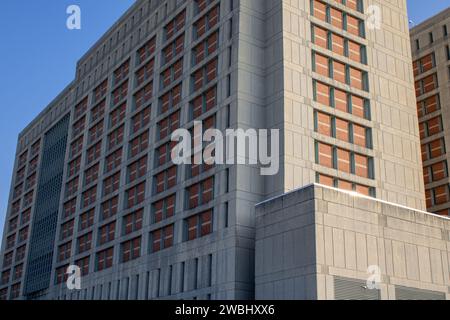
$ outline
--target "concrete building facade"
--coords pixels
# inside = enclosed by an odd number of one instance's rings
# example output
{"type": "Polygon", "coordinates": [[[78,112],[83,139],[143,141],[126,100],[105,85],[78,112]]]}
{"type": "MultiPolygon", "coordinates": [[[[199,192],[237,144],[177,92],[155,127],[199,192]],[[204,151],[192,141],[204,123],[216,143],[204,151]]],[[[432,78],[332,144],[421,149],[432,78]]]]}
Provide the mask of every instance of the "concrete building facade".
{"type": "Polygon", "coordinates": [[[424,181],[426,189],[426,199],[428,211],[448,216],[450,212],[450,182],[448,166],[450,156],[447,151],[450,147],[450,39],[449,35],[450,21],[450,9],[447,9],[413,28],[411,32],[411,44],[417,101],[417,109],[419,120],[424,177],[424,181]]]}
{"type": "Polygon", "coordinates": [[[256,252],[255,293],[257,299],[302,299],[340,300],[344,299],[363,300],[450,300],[450,219],[425,212],[340,190],[318,185],[311,185],[258,204],[256,212],[256,252]],[[378,281],[378,287],[372,289],[368,284],[368,279],[378,281]],[[371,273],[379,272],[379,280],[371,279],[371,273]]]}
{"type": "Polygon", "coordinates": [[[78,62],[75,80],[20,134],[2,246],[0,298],[9,299],[251,299],[260,297],[258,271],[255,279],[255,204],[315,182],[421,210],[425,210],[425,203],[418,124],[405,0],[390,1],[342,0],[220,0],[138,0],[124,15],[78,62]],[[202,121],[205,128],[280,129],[280,171],[274,176],[261,176],[259,165],[192,165],[174,166],[170,158],[170,134],[178,128],[192,129],[194,120],[202,121]],[[82,290],[68,290],[65,282],[69,265],[78,265],[82,272],[82,290]],[[381,28],[371,28],[367,22],[369,5],[379,5],[383,14],[381,28]]]}

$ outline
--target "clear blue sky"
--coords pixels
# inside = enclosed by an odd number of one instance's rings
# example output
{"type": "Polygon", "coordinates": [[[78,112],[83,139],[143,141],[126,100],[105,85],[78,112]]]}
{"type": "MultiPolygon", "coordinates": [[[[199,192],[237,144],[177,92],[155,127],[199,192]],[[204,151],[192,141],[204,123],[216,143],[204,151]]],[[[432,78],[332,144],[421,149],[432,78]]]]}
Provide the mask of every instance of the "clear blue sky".
{"type": "MultiPolygon", "coordinates": [[[[10,186],[13,164],[18,133],[74,78],[76,62],[135,0],[3,0],[0,12],[0,37],[1,41],[0,60],[0,105],[2,109],[0,120],[0,136],[2,140],[2,149],[0,155],[0,232],[2,232],[10,186]],[[72,4],[80,5],[82,12],[82,29],[70,31],[66,28],[66,8],[72,4]]],[[[408,0],[411,20],[418,23],[449,6],[450,0],[408,0]]]]}

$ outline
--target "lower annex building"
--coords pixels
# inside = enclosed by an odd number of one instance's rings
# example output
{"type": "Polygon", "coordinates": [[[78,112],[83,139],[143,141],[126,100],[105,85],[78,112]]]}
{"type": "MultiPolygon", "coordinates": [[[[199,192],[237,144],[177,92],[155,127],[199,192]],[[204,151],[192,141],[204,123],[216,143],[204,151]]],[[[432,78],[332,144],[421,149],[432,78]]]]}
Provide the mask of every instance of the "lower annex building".
{"type": "Polygon", "coordinates": [[[138,0],[120,19],[78,62],[75,80],[20,134],[2,245],[0,295],[1,299],[243,299],[266,298],[331,299],[354,298],[395,299],[415,297],[449,299],[449,220],[422,212],[426,207],[406,5],[405,0],[383,2],[384,15],[382,28],[373,30],[366,25],[367,0],[221,0],[138,0]],[[280,171],[274,176],[262,176],[258,165],[174,165],[170,157],[172,132],[178,128],[192,129],[195,120],[202,121],[205,128],[280,129],[280,171]],[[69,265],[78,265],[82,272],[82,290],[68,290],[65,282],[69,265]],[[363,289],[369,265],[377,265],[382,272],[380,290],[363,289]]]}

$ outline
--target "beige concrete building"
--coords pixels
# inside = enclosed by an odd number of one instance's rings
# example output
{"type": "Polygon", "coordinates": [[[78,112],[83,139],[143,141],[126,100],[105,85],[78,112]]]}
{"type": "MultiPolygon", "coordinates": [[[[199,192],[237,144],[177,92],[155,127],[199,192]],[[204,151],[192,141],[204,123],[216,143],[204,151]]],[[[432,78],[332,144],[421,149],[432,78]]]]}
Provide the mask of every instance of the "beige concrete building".
{"type": "MultiPolygon", "coordinates": [[[[282,136],[281,174],[267,179],[265,186],[265,196],[277,195],[314,182],[354,191],[388,201],[424,210],[425,205],[414,91],[406,7],[406,1],[389,2],[383,1],[272,1],[266,2],[265,12],[260,1],[241,1],[238,83],[238,97],[260,99],[265,88],[265,100],[258,103],[264,105],[266,126],[281,128],[282,136]],[[369,4],[379,5],[383,12],[381,28],[372,30],[366,24],[366,10],[369,4]],[[259,38],[264,42],[252,44],[259,38]]],[[[247,124],[260,126],[259,118],[246,116],[254,121],[247,124]]],[[[238,102],[245,107],[238,109],[250,113],[245,103],[238,102]]],[[[253,114],[260,110],[253,106],[253,114]]]]}
{"type": "Polygon", "coordinates": [[[417,102],[417,109],[419,120],[426,199],[428,211],[444,215],[450,215],[450,181],[448,164],[450,159],[450,117],[450,39],[449,35],[450,21],[450,8],[414,27],[411,31],[411,43],[417,102]]]}
{"type": "Polygon", "coordinates": [[[255,293],[257,299],[320,299],[403,300],[450,300],[450,218],[440,216],[348,192],[319,185],[311,185],[257,205],[256,220],[256,256],[255,293]],[[367,280],[372,280],[370,272],[380,272],[378,288],[371,288],[367,280]]]}
{"type": "MultiPolygon", "coordinates": [[[[2,245],[0,299],[245,299],[286,296],[278,291],[277,277],[287,279],[284,269],[274,264],[255,267],[255,260],[267,259],[260,229],[269,225],[261,216],[272,211],[261,209],[255,214],[255,205],[272,197],[291,197],[285,193],[316,183],[370,197],[369,205],[383,201],[393,203],[384,215],[394,214],[400,204],[418,212],[426,208],[406,5],[406,1],[330,0],[138,0],[78,62],[76,78],[19,136],[9,205],[2,245]],[[258,165],[175,166],[170,160],[171,133],[178,128],[192,129],[195,119],[223,131],[228,128],[280,129],[280,171],[274,176],[262,176],[258,165]],[[68,290],[65,282],[67,267],[74,264],[83,269],[82,290],[68,290]],[[369,5],[378,5],[382,13],[381,28],[373,28],[368,22],[369,5]],[[267,283],[277,284],[276,292],[271,290],[267,283]]],[[[313,289],[332,279],[324,275],[346,276],[361,280],[366,263],[343,253],[345,226],[329,224],[336,229],[336,252],[327,272],[323,258],[298,272],[321,275],[297,284],[307,298],[344,298],[313,289]],[[324,270],[314,271],[315,263],[324,266],[324,270]]],[[[294,239],[281,249],[306,261],[315,261],[315,254],[290,248],[307,239],[308,251],[322,241],[314,223],[306,235],[300,229],[294,239]]],[[[438,280],[413,286],[443,293],[446,283],[444,270],[438,280]]],[[[373,245],[371,226],[365,223],[361,231],[350,229],[350,246],[358,231],[368,239],[366,249],[373,245]]],[[[295,213],[312,217],[328,212],[309,208],[295,213]]],[[[344,207],[353,205],[337,192],[335,202],[344,207]]],[[[400,286],[405,263],[399,261],[398,282],[385,282],[400,286]]],[[[419,232],[414,224],[404,222],[412,235],[419,232]]],[[[366,220],[382,214],[368,208],[366,220]]],[[[444,251],[443,237],[438,245],[422,246],[444,251]]],[[[393,297],[391,286],[379,297],[393,297]]],[[[432,237],[436,236],[433,219],[428,227],[432,237]]],[[[412,279],[429,281],[412,272],[412,279]]],[[[277,219],[283,219],[286,213],[280,212],[277,219]]],[[[435,260],[435,250],[428,254],[435,260]]]]}

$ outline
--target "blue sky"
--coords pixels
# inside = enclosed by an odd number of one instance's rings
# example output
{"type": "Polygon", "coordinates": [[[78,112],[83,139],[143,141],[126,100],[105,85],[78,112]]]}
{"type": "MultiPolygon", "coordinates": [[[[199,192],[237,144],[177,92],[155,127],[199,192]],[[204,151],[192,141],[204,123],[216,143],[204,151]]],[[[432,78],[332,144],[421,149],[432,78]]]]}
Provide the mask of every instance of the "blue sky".
{"type": "MultiPolygon", "coordinates": [[[[10,186],[18,133],[74,78],[76,62],[135,0],[4,0],[0,12],[0,38],[2,42],[2,50],[0,50],[0,104],[2,112],[0,119],[0,135],[2,139],[2,151],[0,155],[0,232],[2,232],[10,186]],[[82,29],[70,31],[66,28],[66,8],[73,4],[79,5],[82,11],[82,29]]],[[[450,0],[408,0],[410,15],[410,19],[418,23],[444,9],[450,5],[450,0]]]]}

